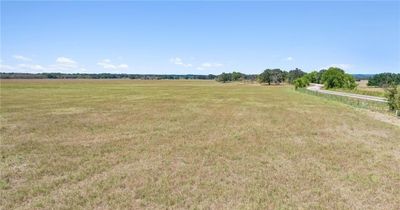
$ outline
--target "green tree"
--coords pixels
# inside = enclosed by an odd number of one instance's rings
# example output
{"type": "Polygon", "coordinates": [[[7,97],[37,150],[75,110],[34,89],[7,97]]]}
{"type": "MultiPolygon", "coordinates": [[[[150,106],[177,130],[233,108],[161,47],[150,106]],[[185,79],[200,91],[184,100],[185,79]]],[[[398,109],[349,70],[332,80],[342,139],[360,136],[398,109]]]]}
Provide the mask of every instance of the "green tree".
{"type": "Polygon", "coordinates": [[[303,76],[307,74],[300,69],[297,68],[294,70],[289,71],[287,77],[288,77],[288,81],[291,85],[295,79],[303,77],[303,76]]]}
{"type": "Polygon", "coordinates": [[[225,82],[232,81],[231,76],[231,74],[228,74],[224,72],[217,77],[217,81],[225,83],[225,82]]]}
{"type": "Polygon", "coordinates": [[[317,82],[315,83],[322,84],[322,75],[328,70],[325,69],[323,69],[319,71],[317,75],[317,82]]]}
{"type": "Polygon", "coordinates": [[[285,77],[285,73],[282,70],[278,69],[266,69],[265,71],[258,76],[258,81],[261,83],[267,83],[270,85],[271,83],[280,84],[278,83],[284,82],[285,77]]]}
{"type": "Polygon", "coordinates": [[[242,73],[238,72],[234,72],[236,71],[232,72],[231,77],[232,81],[237,81],[241,80],[244,76],[242,73]]]}
{"type": "Polygon", "coordinates": [[[327,89],[334,88],[344,88],[353,89],[357,86],[356,85],[354,78],[350,75],[345,73],[342,69],[336,67],[332,67],[323,73],[321,80],[321,83],[323,83],[325,88],[327,89]]]}
{"type": "Polygon", "coordinates": [[[390,110],[400,110],[400,86],[392,85],[385,89],[385,95],[388,101],[388,105],[390,110]]]}
{"type": "Polygon", "coordinates": [[[384,87],[388,86],[392,84],[396,85],[400,85],[400,72],[399,74],[391,73],[381,73],[373,76],[369,79],[367,85],[370,86],[375,86],[384,87]]]}
{"type": "Polygon", "coordinates": [[[308,80],[310,83],[318,83],[318,73],[317,71],[313,71],[305,75],[305,76],[308,80]]]}

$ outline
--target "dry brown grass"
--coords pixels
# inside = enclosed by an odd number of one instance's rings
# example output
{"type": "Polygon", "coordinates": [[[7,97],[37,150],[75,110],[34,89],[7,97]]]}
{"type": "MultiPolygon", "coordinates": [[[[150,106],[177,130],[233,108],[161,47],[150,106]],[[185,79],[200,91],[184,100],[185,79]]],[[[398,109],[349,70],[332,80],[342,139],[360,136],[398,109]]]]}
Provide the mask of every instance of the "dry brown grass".
{"type": "Polygon", "coordinates": [[[221,84],[211,81],[144,81],[122,80],[2,80],[1,85],[1,159],[0,204],[2,209],[63,208],[73,209],[110,208],[152,208],[273,209],[277,208],[334,209],[400,209],[400,128],[374,119],[348,106],[332,101],[296,92],[289,87],[270,87],[235,83],[221,84]]]}
{"type": "Polygon", "coordinates": [[[385,88],[367,86],[368,80],[362,80],[357,82],[357,87],[354,89],[349,89],[341,88],[333,89],[333,90],[342,92],[346,92],[364,95],[374,96],[381,97],[385,97],[385,88]]]}
{"type": "Polygon", "coordinates": [[[358,90],[363,91],[367,93],[369,92],[372,94],[365,94],[368,95],[381,96],[383,97],[385,92],[384,88],[376,87],[367,86],[368,80],[362,80],[356,83],[358,84],[357,88],[358,90]]]}

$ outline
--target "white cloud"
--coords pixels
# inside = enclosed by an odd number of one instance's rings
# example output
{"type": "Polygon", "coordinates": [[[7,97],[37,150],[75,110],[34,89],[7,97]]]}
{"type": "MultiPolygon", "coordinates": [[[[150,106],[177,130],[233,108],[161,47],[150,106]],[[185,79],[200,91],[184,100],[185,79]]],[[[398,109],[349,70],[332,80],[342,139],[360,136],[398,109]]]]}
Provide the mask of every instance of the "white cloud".
{"type": "Polygon", "coordinates": [[[40,65],[36,64],[18,64],[17,67],[21,69],[26,69],[36,71],[42,71],[46,70],[46,68],[40,65]]]}
{"type": "Polygon", "coordinates": [[[13,58],[19,61],[25,62],[29,62],[33,60],[32,59],[21,55],[14,55],[13,58]]]}
{"type": "Polygon", "coordinates": [[[290,56],[288,57],[287,57],[283,60],[288,61],[292,61],[294,58],[290,56]]]}
{"type": "Polygon", "coordinates": [[[210,68],[216,68],[223,67],[224,65],[220,63],[216,63],[207,62],[203,63],[195,69],[200,70],[204,70],[210,68]]]}
{"type": "Polygon", "coordinates": [[[205,62],[207,63],[203,63],[200,68],[204,68],[202,69],[207,68],[216,68],[221,67],[224,65],[220,63],[213,63],[205,62]]]}
{"type": "Polygon", "coordinates": [[[53,72],[72,73],[76,73],[81,72],[82,68],[76,61],[70,58],[64,57],[57,57],[56,60],[55,64],[49,65],[46,70],[47,71],[53,72]]]}
{"type": "MultiPolygon", "coordinates": [[[[9,72],[19,72],[30,73],[51,72],[72,73],[84,72],[87,70],[86,69],[79,65],[77,62],[70,58],[64,57],[59,57],[55,59],[55,64],[47,65],[46,66],[37,64],[27,63],[23,63],[17,64],[13,66],[2,64],[0,67],[0,69],[9,72]]],[[[18,60],[18,59],[22,62],[21,57],[17,57],[13,56],[18,60]]]]}
{"type": "MultiPolygon", "coordinates": [[[[3,63],[0,64],[0,71],[7,72],[17,72],[32,73],[49,72],[72,73],[87,72],[87,70],[84,66],[79,64],[78,62],[71,58],[62,56],[56,58],[53,64],[46,65],[42,65],[31,63],[23,63],[12,65],[7,65],[3,63]]],[[[111,70],[115,70],[111,72],[118,73],[118,70],[128,69],[129,68],[128,64],[123,63],[117,64],[112,63],[110,59],[105,59],[97,63],[97,65],[101,66],[105,69],[111,70]]],[[[21,62],[23,58],[27,62],[29,58],[18,56],[13,57],[21,62]]]]}
{"type": "Polygon", "coordinates": [[[192,64],[187,64],[183,62],[181,58],[177,57],[173,58],[172,59],[171,57],[170,62],[176,65],[187,67],[192,67],[192,64]]]}
{"type": "Polygon", "coordinates": [[[110,59],[105,59],[101,61],[96,64],[104,68],[105,69],[126,69],[130,67],[126,64],[112,64],[110,59]]]}
{"type": "Polygon", "coordinates": [[[43,72],[47,69],[46,68],[40,65],[36,64],[28,64],[22,63],[24,64],[18,64],[14,66],[0,64],[0,70],[6,72],[12,72],[29,73],[38,73],[43,72]]]}
{"type": "Polygon", "coordinates": [[[0,71],[8,71],[16,69],[15,68],[15,67],[9,65],[1,64],[0,65],[0,71]]]}
{"type": "Polygon", "coordinates": [[[118,65],[118,68],[128,68],[130,67],[126,64],[122,64],[118,65]]]}
{"type": "Polygon", "coordinates": [[[73,65],[77,64],[77,62],[69,58],[63,57],[59,57],[56,59],[56,63],[58,64],[65,65],[73,65]]]}

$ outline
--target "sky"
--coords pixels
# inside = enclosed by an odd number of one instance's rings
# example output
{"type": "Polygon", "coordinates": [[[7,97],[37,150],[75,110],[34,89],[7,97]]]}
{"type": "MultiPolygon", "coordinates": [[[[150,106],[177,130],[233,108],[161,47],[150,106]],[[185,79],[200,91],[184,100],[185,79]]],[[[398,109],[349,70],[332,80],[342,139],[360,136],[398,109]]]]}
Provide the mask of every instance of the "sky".
{"type": "Polygon", "coordinates": [[[299,68],[307,72],[335,66],[343,69],[350,73],[360,73],[371,74],[383,72],[391,72],[400,73],[400,1],[355,1],[351,2],[337,1],[255,1],[251,2],[233,1],[174,1],[152,1],[148,2],[126,1],[113,2],[109,1],[61,1],[57,2],[37,1],[1,1],[1,55],[0,72],[18,72],[37,73],[41,72],[90,73],[177,74],[219,74],[223,72],[238,71],[249,74],[257,74],[268,68],[279,68],[285,70],[299,68]]]}

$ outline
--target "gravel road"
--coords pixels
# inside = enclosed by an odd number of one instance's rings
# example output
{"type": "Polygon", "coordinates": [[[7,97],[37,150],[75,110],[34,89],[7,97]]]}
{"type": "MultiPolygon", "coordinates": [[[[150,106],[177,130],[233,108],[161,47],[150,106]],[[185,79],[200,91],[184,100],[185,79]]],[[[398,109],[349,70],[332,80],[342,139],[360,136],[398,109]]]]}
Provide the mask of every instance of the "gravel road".
{"type": "Polygon", "coordinates": [[[322,89],[323,85],[319,84],[313,84],[313,83],[306,89],[313,91],[325,94],[328,94],[342,96],[353,98],[355,98],[365,100],[380,102],[386,103],[387,101],[386,99],[382,97],[370,96],[357,94],[351,93],[341,92],[328,90],[324,90],[322,89]]]}

